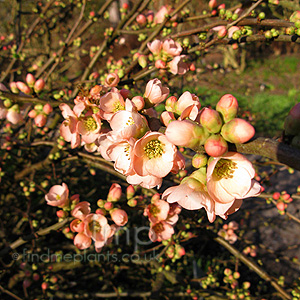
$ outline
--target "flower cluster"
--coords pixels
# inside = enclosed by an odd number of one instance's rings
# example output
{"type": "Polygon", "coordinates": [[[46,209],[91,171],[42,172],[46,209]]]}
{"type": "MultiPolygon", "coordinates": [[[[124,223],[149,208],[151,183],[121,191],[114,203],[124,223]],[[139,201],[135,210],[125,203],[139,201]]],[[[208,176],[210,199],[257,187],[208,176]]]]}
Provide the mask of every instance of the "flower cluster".
{"type": "Polygon", "coordinates": [[[166,39],[165,41],[155,40],[153,42],[149,42],[147,45],[149,49],[153,55],[153,58],[155,62],[155,66],[159,69],[168,69],[172,74],[176,74],[183,75],[188,71],[189,67],[188,63],[185,62],[186,56],[181,54],[182,50],[183,50],[180,44],[171,39],[166,39]]]}
{"type": "Polygon", "coordinates": [[[218,235],[222,237],[226,240],[231,244],[233,244],[237,241],[238,237],[234,231],[238,229],[239,227],[238,223],[234,221],[232,221],[227,224],[224,224],[221,230],[219,230],[218,235]]]}
{"type": "MultiPolygon", "coordinates": [[[[68,186],[64,183],[61,185],[56,185],[50,188],[49,192],[45,196],[48,205],[62,208],[62,210],[57,211],[57,216],[61,219],[66,218],[69,214],[74,218],[70,224],[70,230],[76,234],[75,236],[71,234],[70,237],[74,239],[74,245],[79,249],[85,249],[90,247],[93,241],[97,252],[100,252],[104,245],[110,242],[113,236],[120,226],[124,226],[128,220],[127,214],[122,208],[114,207],[113,203],[119,200],[122,194],[120,185],[114,183],[111,187],[106,201],[102,200],[98,200],[98,205],[103,208],[97,209],[95,213],[91,213],[90,203],[86,201],[80,202],[78,193],[69,198],[69,191],[68,186]],[[108,211],[114,224],[109,225],[106,217],[105,216],[108,211]]],[[[69,228],[65,232],[69,233],[69,228]]]]}
{"type": "MultiPolygon", "coordinates": [[[[71,142],[71,147],[75,148],[81,144],[85,145],[86,150],[100,152],[103,158],[109,161],[113,161],[115,170],[125,175],[128,183],[141,186],[146,188],[161,187],[162,179],[170,173],[177,173],[185,167],[185,159],[176,146],[184,147],[203,152],[196,154],[192,161],[193,165],[197,170],[182,180],[179,186],[170,187],[162,194],[162,199],[170,203],[178,203],[181,207],[192,210],[205,208],[210,222],[214,221],[217,215],[225,219],[228,215],[238,210],[242,203],[242,199],[259,195],[261,191],[261,185],[254,179],[255,171],[250,161],[240,153],[228,152],[228,143],[245,143],[254,136],[255,131],[252,125],[242,119],[237,118],[238,104],[236,98],[228,94],[223,96],[218,102],[215,110],[211,108],[202,108],[198,97],[188,91],[183,93],[178,99],[173,96],[169,97],[169,88],[163,86],[160,80],[154,79],[147,83],[144,95],[132,97],[128,90],[98,86],[93,87],[90,91],[80,95],[75,100],[75,105],[72,110],[67,104],[61,104],[60,108],[65,119],[60,129],[61,134],[64,139],[71,142]],[[165,101],[166,111],[162,112],[160,117],[162,124],[166,126],[164,134],[154,106],[165,101]]],[[[162,232],[167,235],[171,234],[172,226],[164,225],[170,229],[163,228],[162,232]]],[[[152,240],[164,239],[153,230],[152,240]]],[[[156,224],[151,215],[147,213],[153,226],[156,224]]],[[[112,76],[107,82],[114,82],[116,77],[112,76]]],[[[167,217],[161,221],[168,225],[167,217]]]]}
{"type": "Polygon", "coordinates": [[[149,239],[154,242],[157,241],[167,240],[171,238],[174,233],[173,227],[178,220],[178,215],[181,211],[180,205],[174,204],[170,204],[163,200],[161,200],[158,194],[157,194],[152,197],[151,203],[145,208],[144,213],[145,216],[148,216],[150,223],[149,239]]]}

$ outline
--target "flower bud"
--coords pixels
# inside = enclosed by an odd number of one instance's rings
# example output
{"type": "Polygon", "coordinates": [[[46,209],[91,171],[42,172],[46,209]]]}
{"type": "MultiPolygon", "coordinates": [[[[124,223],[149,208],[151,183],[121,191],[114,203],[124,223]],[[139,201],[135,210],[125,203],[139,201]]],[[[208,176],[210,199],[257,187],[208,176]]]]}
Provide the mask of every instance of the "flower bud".
{"type": "Polygon", "coordinates": [[[16,85],[19,90],[25,94],[31,94],[31,89],[23,82],[20,81],[16,82],[16,85]]]}
{"type": "Polygon", "coordinates": [[[117,86],[120,80],[119,76],[118,75],[114,73],[111,73],[107,75],[105,81],[105,85],[109,87],[113,87],[117,86]]]}
{"type": "Polygon", "coordinates": [[[35,118],[37,116],[37,112],[35,110],[31,110],[30,112],[29,110],[28,116],[31,118],[35,118]]]}
{"type": "Polygon", "coordinates": [[[223,27],[222,25],[222,27],[218,32],[217,34],[218,38],[222,39],[223,38],[227,35],[227,30],[224,25],[223,27]]]}
{"type": "Polygon", "coordinates": [[[209,135],[208,131],[202,126],[190,120],[183,120],[181,121],[172,121],[167,127],[165,134],[170,142],[178,146],[193,148],[197,147],[204,144],[209,135]]]}
{"type": "Polygon", "coordinates": [[[235,118],[223,125],[221,132],[221,134],[226,141],[233,143],[244,143],[248,141],[254,136],[255,132],[255,130],[253,126],[245,120],[237,118],[235,118]]]}
{"type": "Polygon", "coordinates": [[[108,203],[107,201],[104,205],[104,208],[105,210],[109,210],[113,209],[113,203],[108,201],[108,203]]]}
{"type": "Polygon", "coordinates": [[[205,127],[210,133],[217,133],[220,131],[223,124],[222,120],[218,112],[215,110],[208,108],[204,108],[201,113],[200,117],[200,121],[201,125],[205,127]]]}
{"type": "Polygon", "coordinates": [[[146,67],[148,63],[147,62],[147,57],[144,55],[139,55],[138,60],[139,65],[143,68],[144,68],[146,67]]]}
{"type": "Polygon", "coordinates": [[[222,96],[218,103],[217,104],[216,109],[222,116],[225,123],[236,117],[238,109],[238,103],[235,97],[230,94],[225,94],[227,95],[222,96]]]}
{"type": "Polygon", "coordinates": [[[52,106],[48,103],[46,103],[43,107],[44,114],[45,112],[47,115],[51,113],[53,110],[52,106]]]}
{"type": "Polygon", "coordinates": [[[147,83],[145,92],[144,97],[146,105],[146,108],[149,108],[157,104],[162,102],[168,97],[169,93],[169,88],[165,87],[163,87],[161,82],[159,79],[155,78],[156,79],[151,80],[147,83]]]}
{"type": "Polygon", "coordinates": [[[33,87],[35,83],[36,80],[34,76],[30,73],[29,72],[26,76],[26,83],[27,83],[29,87],[33,87]]]}
{"type": "Polygon", "coordinates": [[[38,93],[42,91],[45,85],[45,81],[43,79],[39,79],[35,82],[34,87],[34,89],[36,93],[38,93]]]}
{"type": "Polygon", "coordinates": [[[162,69],[166,68],[166,63],[163,61],[159,59],[160,60],[156,60],[155,63],[155,67],[158,69],[162,69]]]}
{"type": "Polygon", "coordinates": [[[224,154],[228,151],[228,146],[226,141],[218,134],[216,135],[211,135],[206,141],[204,145],[205,150],[208,155],[214,157],[222,156],[224,154]]]}
{"type": "Polygon", "coordinates": [[[147,22],[147,20],[145,16],[146,15],[140,14],[136,17],[136,22],[140,25],[145,25],[147,22]]]}
{"type": "Polygon", "coordinates": [[[34,119],[34,121],[37,127],[43,127],[46,123],[47,119],[45,115],[41,114],[37,115],[34,119]]]}
{"type": "Polygon", "coordinates": [[[291,109],[288,115],[285,120],[284,126],[285,134],[288,135],[296,135],[299,133],[300,129],[300,102],[299,102],[291,109]]]}
{"type": "Polygon", "coordinates": [[[174,96],[172,96],[168,98],[165,103],[165,109],[168,111],[174,111],[175,109],[175,105],[177,101],[177,98],[174,96]]]}
{"type": "Polygon", "coordinates": [[[9,85],[12,92],[16,94],[20,93],[19,92],[19,89],[17,87],[16,82],[11,82],[9,85]]]}
{"type": "Polygon", "coordinates": [[[120,200],[122,193],[121,186],[119,184],[115,183],[113,183],[109,191],[107,199],[108,201],[115,202],[119,200],[120,200]]]}
{"type": "Polygon", "coordinates": [[[126,190],[126,196],[127,200],[128,200],[134,197],[135,193],[135,190],[133,186],[131,185],[129,185],[126,190]]]}
{"type": "Polygon", "coordinates": [[[192,166],[195,168],[200,168],[206,166],[208,160],[206,155],[204,154],[200,154],[198,153],[194,155],[192,159],[192,166]]]}
{"type": "Polygon", "coordinates": [[[208,4],[209,7],[212,11],[213,8],[217,7],[217,1],[215,0],[210,0],[208,4]]]}
{"type": "Polygon", "coordinates": [[[112,219],[115,223],[115,224],[119,226],[123,226],[128,222],[128,218],[127,214],[124,210],[120,209],[116,208],[118,209],[113,209],[110,213],[112,219]]]}
{"type": "Polygon", "coordinates": [[[145,102],[142,96],[136,96],[132,98],[131,101],[133,102],[137,109],[139,111],[143,109],[145,105],[145,102]]]}

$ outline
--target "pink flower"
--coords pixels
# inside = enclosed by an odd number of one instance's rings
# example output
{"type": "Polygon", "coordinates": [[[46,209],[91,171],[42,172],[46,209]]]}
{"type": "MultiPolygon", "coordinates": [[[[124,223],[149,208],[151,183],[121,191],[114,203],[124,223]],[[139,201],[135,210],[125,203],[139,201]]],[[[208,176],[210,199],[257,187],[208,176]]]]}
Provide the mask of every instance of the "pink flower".
{"type": "Polygon", "coordinates": [[[181,115],[184,110],[189,107],[193,105],[196,105],[197,108],[200,109],[201,105],[199,101],[199,98],[194,94],[189,93],[191,92],[186,91],[180,96],[175,106],[175,112],[179,115],[181,115]]]}
{"type": "Polygon", "coordinates": [[[113,115],[115,113],[120,110],[124,110],[125,108],[125,102],[120,92],[115,88],[113,88],[111,92],[106,93],[105,95],[101,97],[100,105],[100,109],[104,112],[103,113],[102,117],[107,120],[109,121],[113,115]]]}
{"type": "Polygon", "coordinates": [[[129,184],[135,185],[139,185],[142,187],[149,189],[155,187],[156,185],[159,189],[162,183],[162,179],[163,178],[152,175],[148,175],[144,176],[138,175],[134,170],[130,170],[132,171],[128,174],[126,179],[129,184]]]}
{"type": "Polygon", "coordinates": [[[88,111],[85,115],[85,116],[80,118],[77,123],[76,126],[76,131],[81,135],[82,141],[88,144],[95,142],[97,138],[102,134],[100,133],[101,127],[101,120],[99,115],[95,114],[90,111],[88,111]]]}
{"type": "Polygon", "coordinates": [[[169,142],[166,136],[158,132],[148,132],[139,140],[135,144],[133,151],[134,156],[132,162],[133,168],[138,175],[143,176],[152,175],[160,178],[164,177],[172,170],[177,152],[177,148],[173,144],[169,142]]]}
{"type": "Polygon", "coordinates": [[[76,235],[74,239],[74,244],[77,248],[81,250],[89,248],[91,244],[92,240],[88,236],[81,232],[76,235]]]}
{"type": "Polygon", "coordinates": [[[154,22],[155,24],[159,24],[163,22],[165,18],[165,15],[168,15],[170,11],[171,10],[166,7],[167,6],[162,6],[159,11],[155,14],[154,18],[154,22]]]}
{"type": "Polygon", "coordinates": [[[153,242],[165,240],[169,240],[174,233],[174,227],[165,221],[159,221],[161,222],[154,223],[150,223],[149,237],[152,242],[153,242]]]}
{"type": "Polygon", "coordinates": [[[184,60],[186,56],[185,55],[181,55],[179,56],[175,56],[172,61],[171,60],[168,64],[169,69],[172,74],[177,75],[175,74],[181,75],[185,74],[189,69],[189,66],[184,60]]]}
{"type": "Polygon", "coordinates": [[[103,242],[103,246],[106,242],[112,235],[113,234],[109,224],[108,223],[106,217],[100,214],[96,214],[90,213],[92,214],[87,215],[85,219],[84,220],[84,231],[85,235],[97,242],[103,242]]]}
{"type": "Polygon", "coordinates": [[[128,221],[128,217],[126,212],[124,210],[120,209],[116,208],[118,209],[113,209],[112,212],[110,212],[112,220],[114,221],[116,225],[120,226],[124,226],[128,221]]]}
{"type": "Polygon", "coordinates": [[[162,48],[162,44],[164,44],[159,40],[155,40],[152,42],[147,43],[147,46],[148,48],[153,54],[158,55],[160,52],[162,48]]]}
{"type": "Polygon", "coordinates": [[[169,88],[165,87],[163,87],[160,80],[156,78],[152,80],[151,80],[147,83],[145,92],[144,96],[146,105],[146,108],[152,107],[154,105],[162,102],[168,97],[169,93],[169,88]]]}
{"type": "Polygon", "coordinates": [[[255,171],[250,161],[240,154],[233,152],[229,152],[221,157],[214,158],[208,166],[207,171],[207,189],[209,194],[216,202],[225,204],[231,203],[236,199],[243,199],[249,197],[260,195],[261,189],[260,184],[253,179],[255,175],[255,171]]]}
{"type": "Polygon", "coordinates": [[[167,219],[170,207],[168,203],[166,201],[162,200],[155,200],[157,201],[152,201],[152,203],[147,206],[144,211],[144,215],[148,216],[150,222],[155,223],[160,222],[158,221],[163,221],[167,219]]]}
{"type": "Polygon", "coordinates": [[[69,191],[68,186],[64,183],[61,184],[63,185],[56,185],[50,188],[49,192],[45,195],[45,199],[46,199],[48,205],[52,206],[63,207],[67,205],[69,201],[69,191]]]}
{"type": "Polygon", "coordinates": [[[109,87],[113,87],[117,86],[120,80],[120,79],[118,75],[114,73],[111,73],[107,75],[105,79],[105,85],[109,87]]]}
{"type": "Polygon", "coordinates": [[[168,54],[169,55],[175,57],[175,56],[179,56],[182,51],[182,48],[180,44],[171,39],[168,39],[164,41],[162,46],[162,50],[168,54]]]}
{"type": "Polygon", "coordinates": [[[75,218],[82,220],[84,220],[84,219],[91,211],[90,207],[90,203],[86,201],[85,201],[78,203],[71,212],[71,215],[75,218]]]}

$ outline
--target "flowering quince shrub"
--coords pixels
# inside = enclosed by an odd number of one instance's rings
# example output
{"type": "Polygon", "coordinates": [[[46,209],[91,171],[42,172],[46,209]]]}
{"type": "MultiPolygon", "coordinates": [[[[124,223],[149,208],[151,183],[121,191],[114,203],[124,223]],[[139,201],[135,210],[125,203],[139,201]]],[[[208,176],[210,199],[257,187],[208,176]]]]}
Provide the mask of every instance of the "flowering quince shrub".
{"type": "MultiPolygon", "coordinates": [[[[275,121],[284,115],[277,138],[266,137],[258,125],[260,116],[248,110],[256,105],[253,97],[256,84],[247,71],[241,73],[255,57],[251,52],[255,49],[278,49],[282,43],[289,43],[285,50],[297,54],[300,32],[300,15],[298,1],[236,1],[170,1],[161,5],[156,1],[78,1],[4,1],[0,13],[5,21],[11,15],[14,21],[4,22],[0,33],[1,70],[0,75],[0,207],[1,213],[0,238],[0,299],[82,299],[115,298],[134,299],[300,299],[298,237],[300,187],[281,187],[285,180],[274,179],[279,174],[298,176],[296,170],[300,170],[300,105],[296,85],[289,90],[286,102],[293,101],[288,109],[274,116],[275,121]],[[238,91],[240,85],[235,81],[218,92],[234,68],[247,83],[247,104],[238,91]]],[[[264,117],[263,122],[268,125],[271,121],[264,117]]],[[[275,85],[272,93],[278,92],[275,85]]]]}

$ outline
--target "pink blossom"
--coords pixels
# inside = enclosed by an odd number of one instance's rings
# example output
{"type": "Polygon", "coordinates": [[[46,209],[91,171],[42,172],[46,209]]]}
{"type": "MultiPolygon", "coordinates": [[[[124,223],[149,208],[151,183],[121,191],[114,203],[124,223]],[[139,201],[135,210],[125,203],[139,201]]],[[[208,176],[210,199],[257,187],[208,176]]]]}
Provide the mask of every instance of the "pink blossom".
{"type": "Polygon", "coordinates": [[[155,24],[159,24],[163,22],[165,18],[165,15],[168,15],[170,11],[171,10],[166,7],[168,6],[162,6],[159,11],[155,14],[154,18],[154,22],[155,24]]]}
{"type": "Polygon", "coordinates": [[[136,96],[131,99],[132,102],[135,106],[138,111],[142,110],[143,109],[145,105],[145,101],[144,101],[143,97],[139,96],[136,96]]]}
{"type": "Polygon", "coordinates": [[[179,56],[175,56],[168,64],[169,69],[172,74],[177,75],[175,74],[181,75],[185,74],[189,69],[189,66],[184,60],[186,56],[185,55],[181,55],[179,56]]]}
{"type": "Polygon", "coordinates": [[[233,33],[238,30],[241,29],[237,26],[233,26],[229,28],[228,31],[228,37],[231,38],[232,38],[233,33]]]}
{"type": "Polygon", "coordinates": [[[149,189],[155,187],[160,188],[162,183],[162,179],[163,178],[152,175],[147,175],[143,176],[139,175],[133,170],[127,174],[127,178],[126,179],[129,184],[135,185],[139,185],[142,187],[149,189]]]}
{"type": "Polygon", "coordinates": [[[164,113],[163,111],[160,117],[161,121],[166,127],[168,126],[170,122],[175,120],[174,114],[173,113],[168,111],[164,111],[164,113]]]}
{"type": "Polygon", "coordinates": [[[84,220],[84,219],[91,211],[90,207],[90,203],[86,201],[85,201],[78,203],[71,212],[71,215],[75,218],[82,220],[84,220]]]}
{"type": "Polygon", "coordinates": [[[74,239],[74,244],[77,248],[81,250],[86,249],[90,247],[92,241],[91,238],[86,235],[82,232],[81,232],[77,234],[74,239]]]}
{"type": "Polygon", "coordinates": [[[152,80],[151,80],[147,83],[145,92],[144,96],[146,105],[146,108],[148,108],[154,105],[164,101],[168,96],[169,94],[169,88],[165,87],[163,87],[160,80],[156,78],[152,80]]]}
{"type": "Polygon", "coordinates": [[[82,220],[80,219],[74,219],[70,224],[70,228],[72,232],[77,232],[79,233],[84,231],[84,224],[82,220]]]}
{"type": "Polygon", "coordinates": [[[199,98],[194,94],[189,93],[191,92],[186,91],[180,96],[176,104],[175,105],[175,112],[179,115],[181,115],[185,109],[193,105],[195,105],[199,110],[201,106],[201,105],[199,101],[199,98]]]}
{"type": "Polygon", "coordinates": [[[48,205],[52,206],[63,207],[67,205],[69,201],[69,191],[68,186],[64,183],[61,184],[63,185],[54,185],[54,186],[50,188],[49,192],[45,195],[45,199],[46,199],[48,205]]]}
{"type": "Polygon", "coordinates": [[[139,140],[135,144],[133,151],[134,156],[132,162],[133,168],[138,175],[143,176],[152,175],[161,178],[166,176],[172,169],[174,164],[174,160],[177,153],[177,148],[173,144],[169,142],[166,136],[158,132],[148,132],[139,140]]]}
{"type": "Polygon", "coordinates": [[[141,25],[145,25],[147,23],[147,19],[146,19],[145,15],[141,14],[139,14],[136,18],[137,23],[141,25]]]}
{"type": "Polygon", "coordinates": [[[241,154],[233,152],[228,152],[227,154],[213,159],[208,166],[207,171],[207,187],[209,195],[217,202],[226,204],[231,203],[236,199],[242,199],[259,195],[261,191],[261,187],[259,183],[253,179],[255,175],[255,171],[250,161],[241,154]]]}
{"type": "Polygon", "coordinates": [[[152,42],[148,42],[147,45],[148,48],[153,54],[158,55],[162,49],[163,42],[159,40],[155,40],[152,42]]]}
{"type": "Polygon", "coordinates": [[[120,226],[124,226],[128,221],[128,217],[126,212],[124,210],[120,209],[116,208],[118,209],[113,209],[112,212],[110,212],[112,220],[114,221],[116,225],[120,226]]]}
{"type": "Polygon", "coordinates": [[[118,75],[114,73],[111,73],[107,75],[105,79],[105,85],[109,87],[113,87],[117,86],[120,80],[120,79],[118,75]]]}
{"type": "Polygon", "coordinates": [[[100,106],[100,108],[103,112],[102,116],[104,119],[109,121],[115,112],[122,110],[126,109],[125,108],[125,102],[120,92],[115,88],[113,88],[111,92],[106,93],[105,95],[101,97],[100,106]]]}
{"type": "Polygon", "coordinates": [[[157,201],[152,201],[152,203],[147,206],[144,211],[144,215],[149,217],[150,222],[155,223],[166,220],[168,216],[168,214],[170,207],[168,203],[166,201],[162,200],[155,200],[157,201]]]}
{"type": "Polygon", "coordinates": [[[76,126],[76,131],[81,135],[82,141],[88,144],[95,142],[97,138],[101,135],[100,130],[101,132],[101,120],[99,115],[98,114],[94,114],[90,111],[88,111],[85,115],[85,116],[80,118],[77,123],[76,126]]]}
{"type": "Polygon", "coordinates": [[[173,234],[174,234],[174,227],[165,221],[159,221],[161,222],[154,223],[150,223],[149,237],[152,242],[161,241],[170,239],[173,234]]]}
{"type": "Polygon", "coordinates": [[[180,44],[171,39],[168,39],[164,41],[162,46],[162,50],[169,55],[173,57],[178,56],[181,54],[182,50],[182,48],[180,44]]]}
{"type": "Polygon", "coordinates": [[[40,79],[37,80],[34,85],[34,89],[36,93],[37,93],[41,92],[44,88],[45,86],[45,82],[44,80],[40,78],[40,79]]]}

